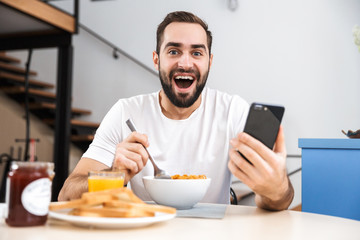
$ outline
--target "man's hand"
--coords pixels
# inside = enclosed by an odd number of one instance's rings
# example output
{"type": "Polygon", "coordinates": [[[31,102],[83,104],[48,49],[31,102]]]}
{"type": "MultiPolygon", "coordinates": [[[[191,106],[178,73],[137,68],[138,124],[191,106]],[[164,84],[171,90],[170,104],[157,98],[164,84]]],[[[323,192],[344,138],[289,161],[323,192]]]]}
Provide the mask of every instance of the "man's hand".
{"type": "Polygon", "coordinates": [[[144,147],[149,147],[148,138],[145,134],[141,134],[137,132],[132,132],[125,140],[118,144],[117,144],[114,162],[113,163],[113,168],[115,169],[126,170],[125,185],[129,182],[131,178],[143,169],[149,157],[144,147]]]}
{"type": "Polygon", "coordinates": [[[255,201],[258,207],[273,210],[280,210],[288,208],[293,198],[294,192],[291,184],[286,172],[286,150],[284,136],[282,126],[280,126],[278,136],[273,151],[268,148],[258,140],[243,132],[238,134],[237,138],[231,139],[230,143],[233,148],[229,150],[230,161],[229,159],[228,167],[232,174],[252,189],[256,195],[255,201]],[[252,164],[246,161],[238,152],[239,150],[252,164]]]}

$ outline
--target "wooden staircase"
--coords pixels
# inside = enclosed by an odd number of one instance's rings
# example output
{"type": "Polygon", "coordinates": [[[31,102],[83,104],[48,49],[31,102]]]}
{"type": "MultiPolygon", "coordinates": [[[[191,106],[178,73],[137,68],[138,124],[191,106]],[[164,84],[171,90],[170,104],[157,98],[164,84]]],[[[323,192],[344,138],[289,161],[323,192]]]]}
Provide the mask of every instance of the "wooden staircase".
{"type": "MultiPolygon", "coordinates": [[[[74,5],[73,14],[68,13],[48,4],[47,1],[35,0],[0,0],[0,14],[3,25],[0,29],[0,51],[19,50],[50,48],[55,48],[57,52],[56,97],[55,101],[49,96],[41,96],[39,99],[34,91],[32,94],[33,101],[44,101],[56,104],[54,134],[53,161],[55,166],[56,172],[53,182],[52,193],[52,201],[56,200],[61,188],[69,173],[69,161],[70,145],[69,136],[71,132],[71,104],[73,61],[73,53],[72,36],[78,32],[79,0],[72,1],[74,5]]],[[[23,75],[24,69],[16,66],[11,59],[5,56],[1,66],[1,72],[6,72],[18,75],[23,75]]],[[[16,96],[17,101],[21,101],[21,89],[10,89],[9,96],[16,96]]],[[[31,72],[32,78],[37,73],[31,72]]],[[[7,82],[12,79],[5,78],[7,82]]],[[[46,91],[46,89],[40,89],[46,91]]]]}
{"type": "MultiPolygon", "coordinates": [[[[56,94],[50,91],[56,86],[33,78],[38,74],[34,71],[30,71],[29,78],[29,92],[28,90],[29,108],[30,112],[42,120],[46,124],[53,128],[55,123],[56,98],[56,94]]],[[[10,56],[4,52],[0,52],[0,90],[4,92],[9,97],[25,107],[24,101],[25,99],[25,69],[19,66],[22,62],[18,59],[10,56]]],[[[78,108],[71,108],[71,137],[70,141],[80,148],[83,152],[86,150],[93,139],[95,132],[99,125],[98,123],[89,122],[77,119],[75,118],[84,115],[90,115],[92,111],[78,108]]]]}

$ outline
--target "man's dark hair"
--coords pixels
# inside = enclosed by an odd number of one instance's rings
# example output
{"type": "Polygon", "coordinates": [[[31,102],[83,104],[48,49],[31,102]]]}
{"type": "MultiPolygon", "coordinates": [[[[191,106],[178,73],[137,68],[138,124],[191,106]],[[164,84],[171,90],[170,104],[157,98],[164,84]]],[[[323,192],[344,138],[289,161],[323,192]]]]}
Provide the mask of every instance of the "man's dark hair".
{"type": "Polygon", "coordinates": [[[212,36],[211,32],[208,29],[208,25],[201,19],[193,14],[189,12],[181,11],[175,11],[177,12],[173,12],[169,13],[159,25],[157,29],[157,42],[156,51],[159,55],[160,51],[160,47],[163,41],[163,34],[166,27],[171,23],[175,22],[194,23],[200,24],[205,31],[207,36],[207,43],[209,51],[209,55],[211,54],[212,36]]]}

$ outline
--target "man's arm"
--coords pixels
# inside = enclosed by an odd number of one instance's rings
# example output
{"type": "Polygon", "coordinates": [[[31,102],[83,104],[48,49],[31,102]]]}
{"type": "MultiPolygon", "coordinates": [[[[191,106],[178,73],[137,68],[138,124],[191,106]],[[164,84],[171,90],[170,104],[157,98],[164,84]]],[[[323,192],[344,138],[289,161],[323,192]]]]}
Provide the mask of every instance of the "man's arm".
{"type": "MultiPolygon", "coordinates": [[[[134,175],[141,171],[146,164],[148,158],[148,154],[145,150],[144,146],[148,147],[149,145],[148,140],[146,135],[135,132],[132,132],[126,139],[117,145],[112,168],[119,170],[123,170],[125,173],[125,179],[124,184],[127,184],[134,175]]],[[[88,181],[87,183],[88,172],[92,170],[99,170],[110,169],[106,165],[98,161],[88,158],[81,158],[74,170],[66,180],[59,194],[58,199],[60,201],[70,200],[80,198],[82,193],[88,191],[88,181]]]]}
{"type": "Polygon", "coordinates": [[[230,160],[228,165],[229,169],[233,174],[235,176],[252,189],[256,195],[255,201],[258,207],[270,210],[280,210],[287,209],[291,203],[294,195],[294,191],[286,172],[286,152],[285,141],[282,126],[280,127],[274,150],[268,148],[258,140],[245,133],[241,133],[235,138],[230,141],[233,148],[229,151],[230,160]],[[245,160],[238,152],[239,150],[251,163],[245,160]]]}
{"type": "Polygon", "coordinates": [[[98,161],[88,158],[81,158],[73,171],[66,180],[59,194],[58,199],[60,201],[65,201],[80,198],[83,193],[88,191],[88,181],[87,183],[88,172],[92,170],[102,170],[110,168],[104,164],[98,161]]]}

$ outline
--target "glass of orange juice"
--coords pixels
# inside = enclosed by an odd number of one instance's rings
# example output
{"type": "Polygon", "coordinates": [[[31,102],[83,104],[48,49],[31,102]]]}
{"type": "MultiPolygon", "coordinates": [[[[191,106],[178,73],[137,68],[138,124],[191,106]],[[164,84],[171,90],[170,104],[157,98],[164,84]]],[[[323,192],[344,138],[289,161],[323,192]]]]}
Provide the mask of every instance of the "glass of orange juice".
{"type": "Polygon", "coordinates": [[[88,174],[88,191],[91,192],[99,191],[116,188],[120,188],[124,186],[124,181],[125,173],[120,171],[108,171],[104,170],[102,171],[90,171],[88,174]]]}

